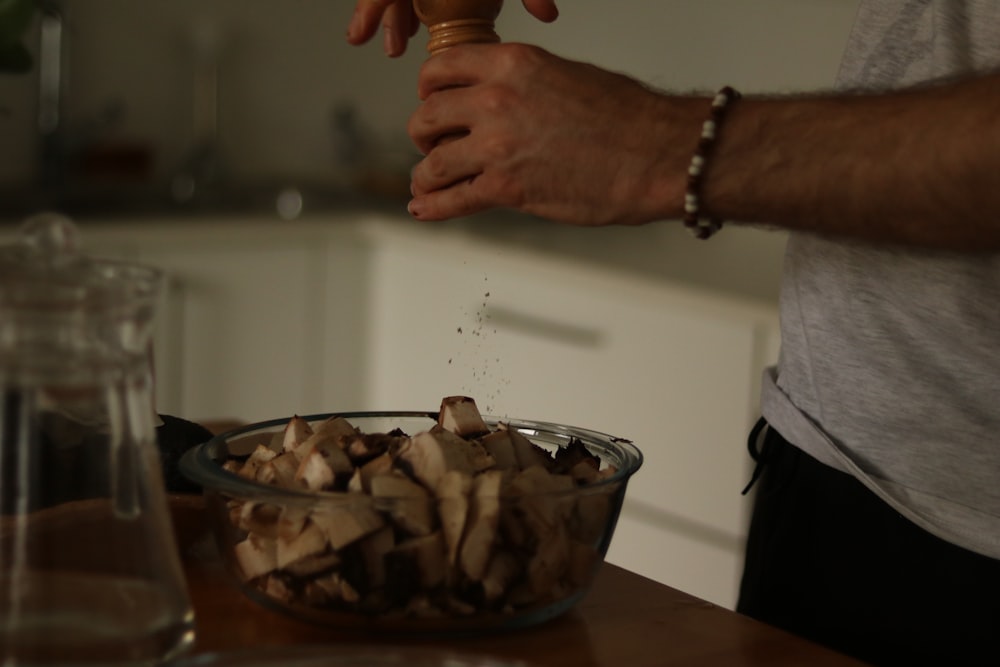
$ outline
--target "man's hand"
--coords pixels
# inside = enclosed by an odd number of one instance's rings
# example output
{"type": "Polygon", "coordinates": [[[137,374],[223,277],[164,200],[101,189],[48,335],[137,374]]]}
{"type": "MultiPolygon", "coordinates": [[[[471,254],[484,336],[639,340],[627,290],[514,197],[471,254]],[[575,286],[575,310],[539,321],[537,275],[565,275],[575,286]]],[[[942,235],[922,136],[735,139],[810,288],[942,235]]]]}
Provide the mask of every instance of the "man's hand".
{"type": "Polygon", "coordinates": [[[442,220],[497,207],[510,208],[564,222],[584,225],[637,224],[679,215],[684,193],[687,163],[696,144],[708,103],[687,98],[671,98],[655,93],[631,78],[582,63],[565,60],[536,47],[521,44],[460,45],[429,59],[421,70],[418,92],[423,102],[411,118],[408,132],[425,157],[413,170],[410,213],[420,220],[442,220]]]}
{"type": "MultiPolygon", "coordinates": [[[[420,24],[414,12],[412,0],[358,0],[347,33],[348,42],[355,45],[365,44],[377,33],[380,23],[383,30],[383,48],[387,55],[396,58],[405,52],[408,42],[418,31],[420,24]]],[[[553,22],[558,16],[558,11],[554,0],[522,0],[524,6],[531,15],[544,22],[553,22]]]]}

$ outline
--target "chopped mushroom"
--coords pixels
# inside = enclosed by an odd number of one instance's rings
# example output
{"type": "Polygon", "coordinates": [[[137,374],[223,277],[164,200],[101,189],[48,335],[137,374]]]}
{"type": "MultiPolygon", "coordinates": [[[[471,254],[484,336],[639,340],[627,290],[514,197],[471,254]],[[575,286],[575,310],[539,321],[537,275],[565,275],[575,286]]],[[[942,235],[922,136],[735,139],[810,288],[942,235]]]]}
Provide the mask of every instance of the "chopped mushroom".
{"type": "Polygon", "coordinates": [[[510,469],[521,469],[518,460],[510,434],[505,430],[498,430],[480,438],[480,442],[487,451],[494,458],[496,468],[505,470],[510,469]]]}
{"type": "Polygon", "coordinates": [[[239,469],[238,474],[242,477],[253,480],[257,478],[258,472],[263,465],[276,457],[277,453],[263,445],[258,445],[247,459],[241,468],[239,469]]]}
{"type": "Polygon", "coordinates": [[[540,466],[547,469],[551,461],[549,453],[532,442],[525,436],[516,429],[509,428],[510,425],[502,424],[498,427],[509,435],[519,469],[526,469],[535,466],[540,466]]]}
{"type": "Polygon", "coordinates": [[[286,488],[292,486],[299,464],[298,460],[293,452],[283,452],[262,465],[257,472],[256,479],[264,483],[286,488]]]}
{"type": "Polygon", "coordinates": [[[492,457],[477,441],[467,441],[449,431],[441,429],[433,429],[415,435],[409,439],[408,444],[401,449],[399,457],[411,466],[414,476],[430,489],[436,488],[446,472],[453,470],[470,474],[474,474],[490,468],[494,462],[492,457]]]}
{"type": "Polygon", "coordinates": [[[471,503],[468,524],[461,547],[460,560],[463,572],[473,581],[480,581],[485,575],[497,538],[500,515],[500,490],[504,475],[503,471],[494,470],[485,472],[475,478],[471,498],[471,503]]]}
{"type": "Polygon", "coordinates": [[[482,584],[486,600],[493,601],[500,599],[508,590],[511,585],[521,573],[522,567],[518,557],[509,552],[501,551],[494,555],[482,580],[482,584]]]}
{"type": "Polygon", "coordinates": [[[415,538],[397,545],[385,555],[387,583],[392,584],[401,592],[416,586],[418,591],[432,589],[444,582],[447,570],[444,554],[444,541],[441,533],[437,532],[430,535],[415,538]]]}
{"type": "Polygon", "coordinates": [[[323,531],[332,546],[336,549],[340,549],[377,530],[383,526],[385,522],[381,515],[366,502],[344,503],[316,508],[310,519],[323,531]]]}
{"type": "Polygon", "coordinates": [[[307,527],[291,539],[283,539],[279,536],[276,541],[276,565],[278,569],[284,569],[303,560],[317,555],[325,551],[328,545],[326,537],[322,530],[313,523],[309,523],[307,527]]]}
{"type": "Polygon", "coordinates": [[[474,438],[489,433],[490,429],[481,415],[475,402],[472,398],[464,396],[450,396],[443,399],[440,406],[438,422],[441,427],[464,438],[474,438]]]}
{"type": "Polygon", "coordinates": [[[394,532],[391,526],[387,525],[365,537],[358,543],[363,558],[365,570],[368,578],[369,587],[380,588],[385,584],[386,578],[385,556],[396,546],[394,532]]]}
{"type": "Polygon", "coordinates": [[[389,515],[395,524],[411,535],[420,536],[428,535],[436,529],[436,523],[431,493],[425,488],[402,474],[389,473],[375,476],[371,480],[371,495],[376,499],[384,502],[376,505],[386,508],[389,515]]]}
{"type": "Polygon", "coordinates": [[[300,445],[296,452],[300,457],[300,462],[295,474],[295,480],[300,482],[307,488],[314,490],[325,490],[334,488],[338,480],[347,481],[353,473],[353,466],[348,457],[337,443],[335,437],[325,432],[316,432],[300,445]]]}
{"type": "Polygon", "coordinates": [[[461,541],[465,532],[469,507],[469,495],[473,486],[473,476],[463,471],[452,470],[445,473],[439,482],[436,491],[438,499],[438,512],[447,548],[449,565],[456,566],[461,541]]]}
{"type": "Polygon", "coordinates": [[[313,430],[307,421],[300,416],[296,415],[291,418],[284,430],[282,440],[282,450],[286,452],[294,452],[307,438],[313,434],[313,430]]]}
{"type": "Polygon", "coordinates": [[[251,533],[247,538],[235,545],[234,550],[235,557],[245,579],[250,580],[269,573],[277,568],[276,547],[276,541],[272,539],[261,537],[251,533]]]}

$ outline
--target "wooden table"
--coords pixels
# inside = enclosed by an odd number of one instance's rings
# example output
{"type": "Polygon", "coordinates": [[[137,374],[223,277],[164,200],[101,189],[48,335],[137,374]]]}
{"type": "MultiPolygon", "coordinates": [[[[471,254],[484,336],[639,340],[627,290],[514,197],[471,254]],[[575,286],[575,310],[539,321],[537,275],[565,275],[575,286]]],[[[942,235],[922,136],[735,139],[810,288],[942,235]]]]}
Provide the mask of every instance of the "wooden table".
{"type": "Polygon", "coordinates": [[[266,609],[246,598],[228,577],[210,539],[199,496],[175,496],[171,501],[177,535],[196,615],[196,654],[276,645],[325,644],[335,651],[338,646],[405,643],[447,648],[458,652],[527,662],[531,667],[653,667],[722,665],[729,667],[752,665],[811,667],[858,665],[862,664],[799,638],[615,566],[605,563],[588,595],[573,611],[542,626],[495,635],[426,640],[422,641],[335,630],[292,619],[266,609]]]}

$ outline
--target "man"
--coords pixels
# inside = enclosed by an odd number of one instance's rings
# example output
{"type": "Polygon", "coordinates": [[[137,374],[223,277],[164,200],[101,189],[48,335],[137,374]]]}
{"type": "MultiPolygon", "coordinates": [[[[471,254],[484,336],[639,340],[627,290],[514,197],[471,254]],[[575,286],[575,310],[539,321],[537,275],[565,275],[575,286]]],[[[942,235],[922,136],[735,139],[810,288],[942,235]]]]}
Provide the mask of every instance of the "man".
{"type": "MultiPolygon", "coordinates": [[[[761,423],[749,443],[763,474],[759,482],[738,610],[878,664],[1000,664],[1000,4],[986,0],[862,0],[835,93],[766,98],[725,96],[710,110],[711,98],[665,94],[619,75],[518,44],[459,46],[427,60],[418,82],[421,103],[408,128],[425,158],[413,169],[410,214],[420,220],[441,220],[502,206],[577,225],[637,224],[682,218],[777,226],[790,230],[781,300],[782,346],[779,363],[764,376],[761,423]]],[[[382,19],[388,54],[399,55],[416,28],[408,1],[360,0],[347,37],[354,44],[370,40],[382,19]]],[[[528,11],[541,20],[556,19],[552,0],[523,0],[528,11]]]]}

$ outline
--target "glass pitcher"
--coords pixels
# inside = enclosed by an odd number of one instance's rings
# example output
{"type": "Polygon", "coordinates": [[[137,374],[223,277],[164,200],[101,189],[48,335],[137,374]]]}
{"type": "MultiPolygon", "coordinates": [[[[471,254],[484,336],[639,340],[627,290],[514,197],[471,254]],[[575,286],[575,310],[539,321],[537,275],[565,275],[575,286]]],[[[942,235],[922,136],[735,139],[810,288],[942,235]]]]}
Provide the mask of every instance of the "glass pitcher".
{"type": "Polygon", "coordinates": [[[41,215],[24,222],[18,243],[0,248],[0,665],[152,665],[184,652],[193,642],[193,614],[175,541],[156,446],[156,415],[152,389],[151,346],[153,318],[162,280],[154,268],[84,257],[80,252],[76,227],[61,216],[41,215]]]}

